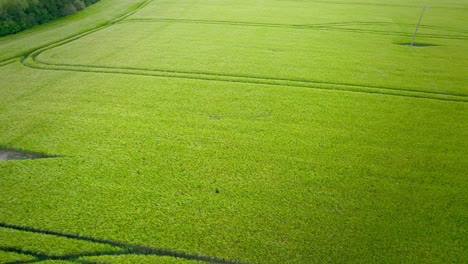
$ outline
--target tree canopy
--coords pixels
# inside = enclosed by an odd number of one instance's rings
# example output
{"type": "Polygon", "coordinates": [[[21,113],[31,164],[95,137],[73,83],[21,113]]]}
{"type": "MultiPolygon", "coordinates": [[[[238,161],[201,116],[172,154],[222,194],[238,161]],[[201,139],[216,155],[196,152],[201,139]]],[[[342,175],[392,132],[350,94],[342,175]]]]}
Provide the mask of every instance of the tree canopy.
{"type": "Polygon", "coordinates": [[[0,36],[16,33],[31,27],[42,24],[60,17],[72,14],[100,0],[0,0],[0,36]]]}

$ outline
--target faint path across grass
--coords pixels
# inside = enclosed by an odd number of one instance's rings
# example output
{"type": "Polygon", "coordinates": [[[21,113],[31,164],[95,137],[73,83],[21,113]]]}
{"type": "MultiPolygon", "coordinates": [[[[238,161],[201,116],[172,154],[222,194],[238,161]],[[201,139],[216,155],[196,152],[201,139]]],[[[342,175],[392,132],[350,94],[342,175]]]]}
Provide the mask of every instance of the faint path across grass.
{"type": "Polygon", "coordinates": [[[58,64],[49,64],[37,61],[35,55],[26,57],[22,62],[25,66],[38,69],[68,71],[102,73],[109,73],[148,76],[176,78],[212,81],[220,81],[236,83],[258,84],[291,87],[304,88],[309,88],[325,90],[333,90],[365,93],[418,98],[459,102],[468,102],[468,96],[462,95],[406,90],[395,88],[366,86],[353,84],[345,84],[322,82],[295,80],[280,79],[264,77],[241,76],[216,74],[175,71],[155,70],[129,68],[109,67],[86,65],[58,64]]]}
{"type": "Polygon", "coordinates": [[[6,247],[0,246],[0,251],[11,252],[27,255],[35,257],[37,261],[48,260],[57,260],[76,261],[80,258],[84,257],[97,256],[122,255],[147,255],[166,256],[189,260],[194,260],[203,262],[225,264],[233,264],[237,263],[241,264],[241,262],[218,258],[213,256],[206,256],[160,248],[156,248],[109,240],[74,234],[63,233],[55,231],[40,229],[30,227],[0,223],[0,228],[4,228],[27,232],[66,238],[76,240],[108,245],[114,247],[121,248],[121,250],[115,251],[93,252],[89,252],[81,254],[61,255],[60,256],[50,255],[40,252],[11,247],[6,247]]]}
{"type": "MultiPolygon", "coordinates": [[[[396,26],[407,28],[410,30],[402,31],[389,30],[383,26],[397,25],[392,22],[366,22],[362,21],[348,22],[318,23],[314,24],[289,24],[267,23],[261,23],[242,21],[203,20],[187,19],[173,19],[165,18],[161,19],[143,18],[135,18],[122,21],[124,23],[136,22],[147,23],[164,23],[168,22],[175,23],[198,24],[204,24],[227,25],[235,26],[256,27],[276,28],[299,29],[304,29],[326,31],[337,31],[357,33],[377,34],[381,35],[394,36],[411,37],[414,26],[413,24],[399,24],[396,26]],[[381,26],[381,29],[365,28],[366,26],[369,27],[381,26]]],[[[458,34],[423,33],[419,35],[421,37],[439,39],[451,39],[464,40],[468,39],[468,31],[434,26],[428,26],[422,25],[421,28],[442,30],[445,32],[452,32],[458,34]]]]}

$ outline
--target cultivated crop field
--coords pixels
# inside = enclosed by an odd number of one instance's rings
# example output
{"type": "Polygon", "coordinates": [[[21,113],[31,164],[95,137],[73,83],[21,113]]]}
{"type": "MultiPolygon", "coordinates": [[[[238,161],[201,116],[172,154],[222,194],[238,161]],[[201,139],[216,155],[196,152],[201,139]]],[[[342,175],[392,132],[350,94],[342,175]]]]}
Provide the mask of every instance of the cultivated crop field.
{"type": "Polygon", "coordinates": [[[22,159],[0,160],[0,263],[437,263],[464,263],[468,258],[468,5],[464,0],[430,0],[413,47],[409,45],[423,6],[419,1],[338,0],[332,1],[280,0],[102,0],[76,14],[0,39],[0,156],[29,154],[22,159]]]}

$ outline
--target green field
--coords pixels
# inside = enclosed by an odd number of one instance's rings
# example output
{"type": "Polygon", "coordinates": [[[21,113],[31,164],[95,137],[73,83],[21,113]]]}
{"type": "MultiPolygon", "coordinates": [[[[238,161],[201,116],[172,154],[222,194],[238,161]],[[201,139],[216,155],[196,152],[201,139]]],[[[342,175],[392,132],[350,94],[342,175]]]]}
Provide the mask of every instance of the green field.
{"type": "Polygon", "coordinates": [[[75,14],[16,34],[0,38],[0,150],[14,149],[44,154],[44,159],[0,160],[0,263],[417,263],[466,263],[468,255],[468,3],[464,0],[430,0],[414,46],[408,46],[422,10],[420,1],[339,0],[335,1],[281,0],[103,0],[75,14]]]}

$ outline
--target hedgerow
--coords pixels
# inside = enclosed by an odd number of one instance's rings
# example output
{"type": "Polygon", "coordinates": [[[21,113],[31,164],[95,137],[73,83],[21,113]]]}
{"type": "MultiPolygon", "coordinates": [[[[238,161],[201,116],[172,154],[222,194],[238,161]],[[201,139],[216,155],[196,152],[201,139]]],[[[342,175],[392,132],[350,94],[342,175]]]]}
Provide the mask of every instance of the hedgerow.
{"type": "Polygon", "coordinates": [[[13,34],[32,27],[38,25],[48,22],[57,18],[69,15],[74,13],[100,0],[17,0],[0,0],[0,36],[13,34]]]}

